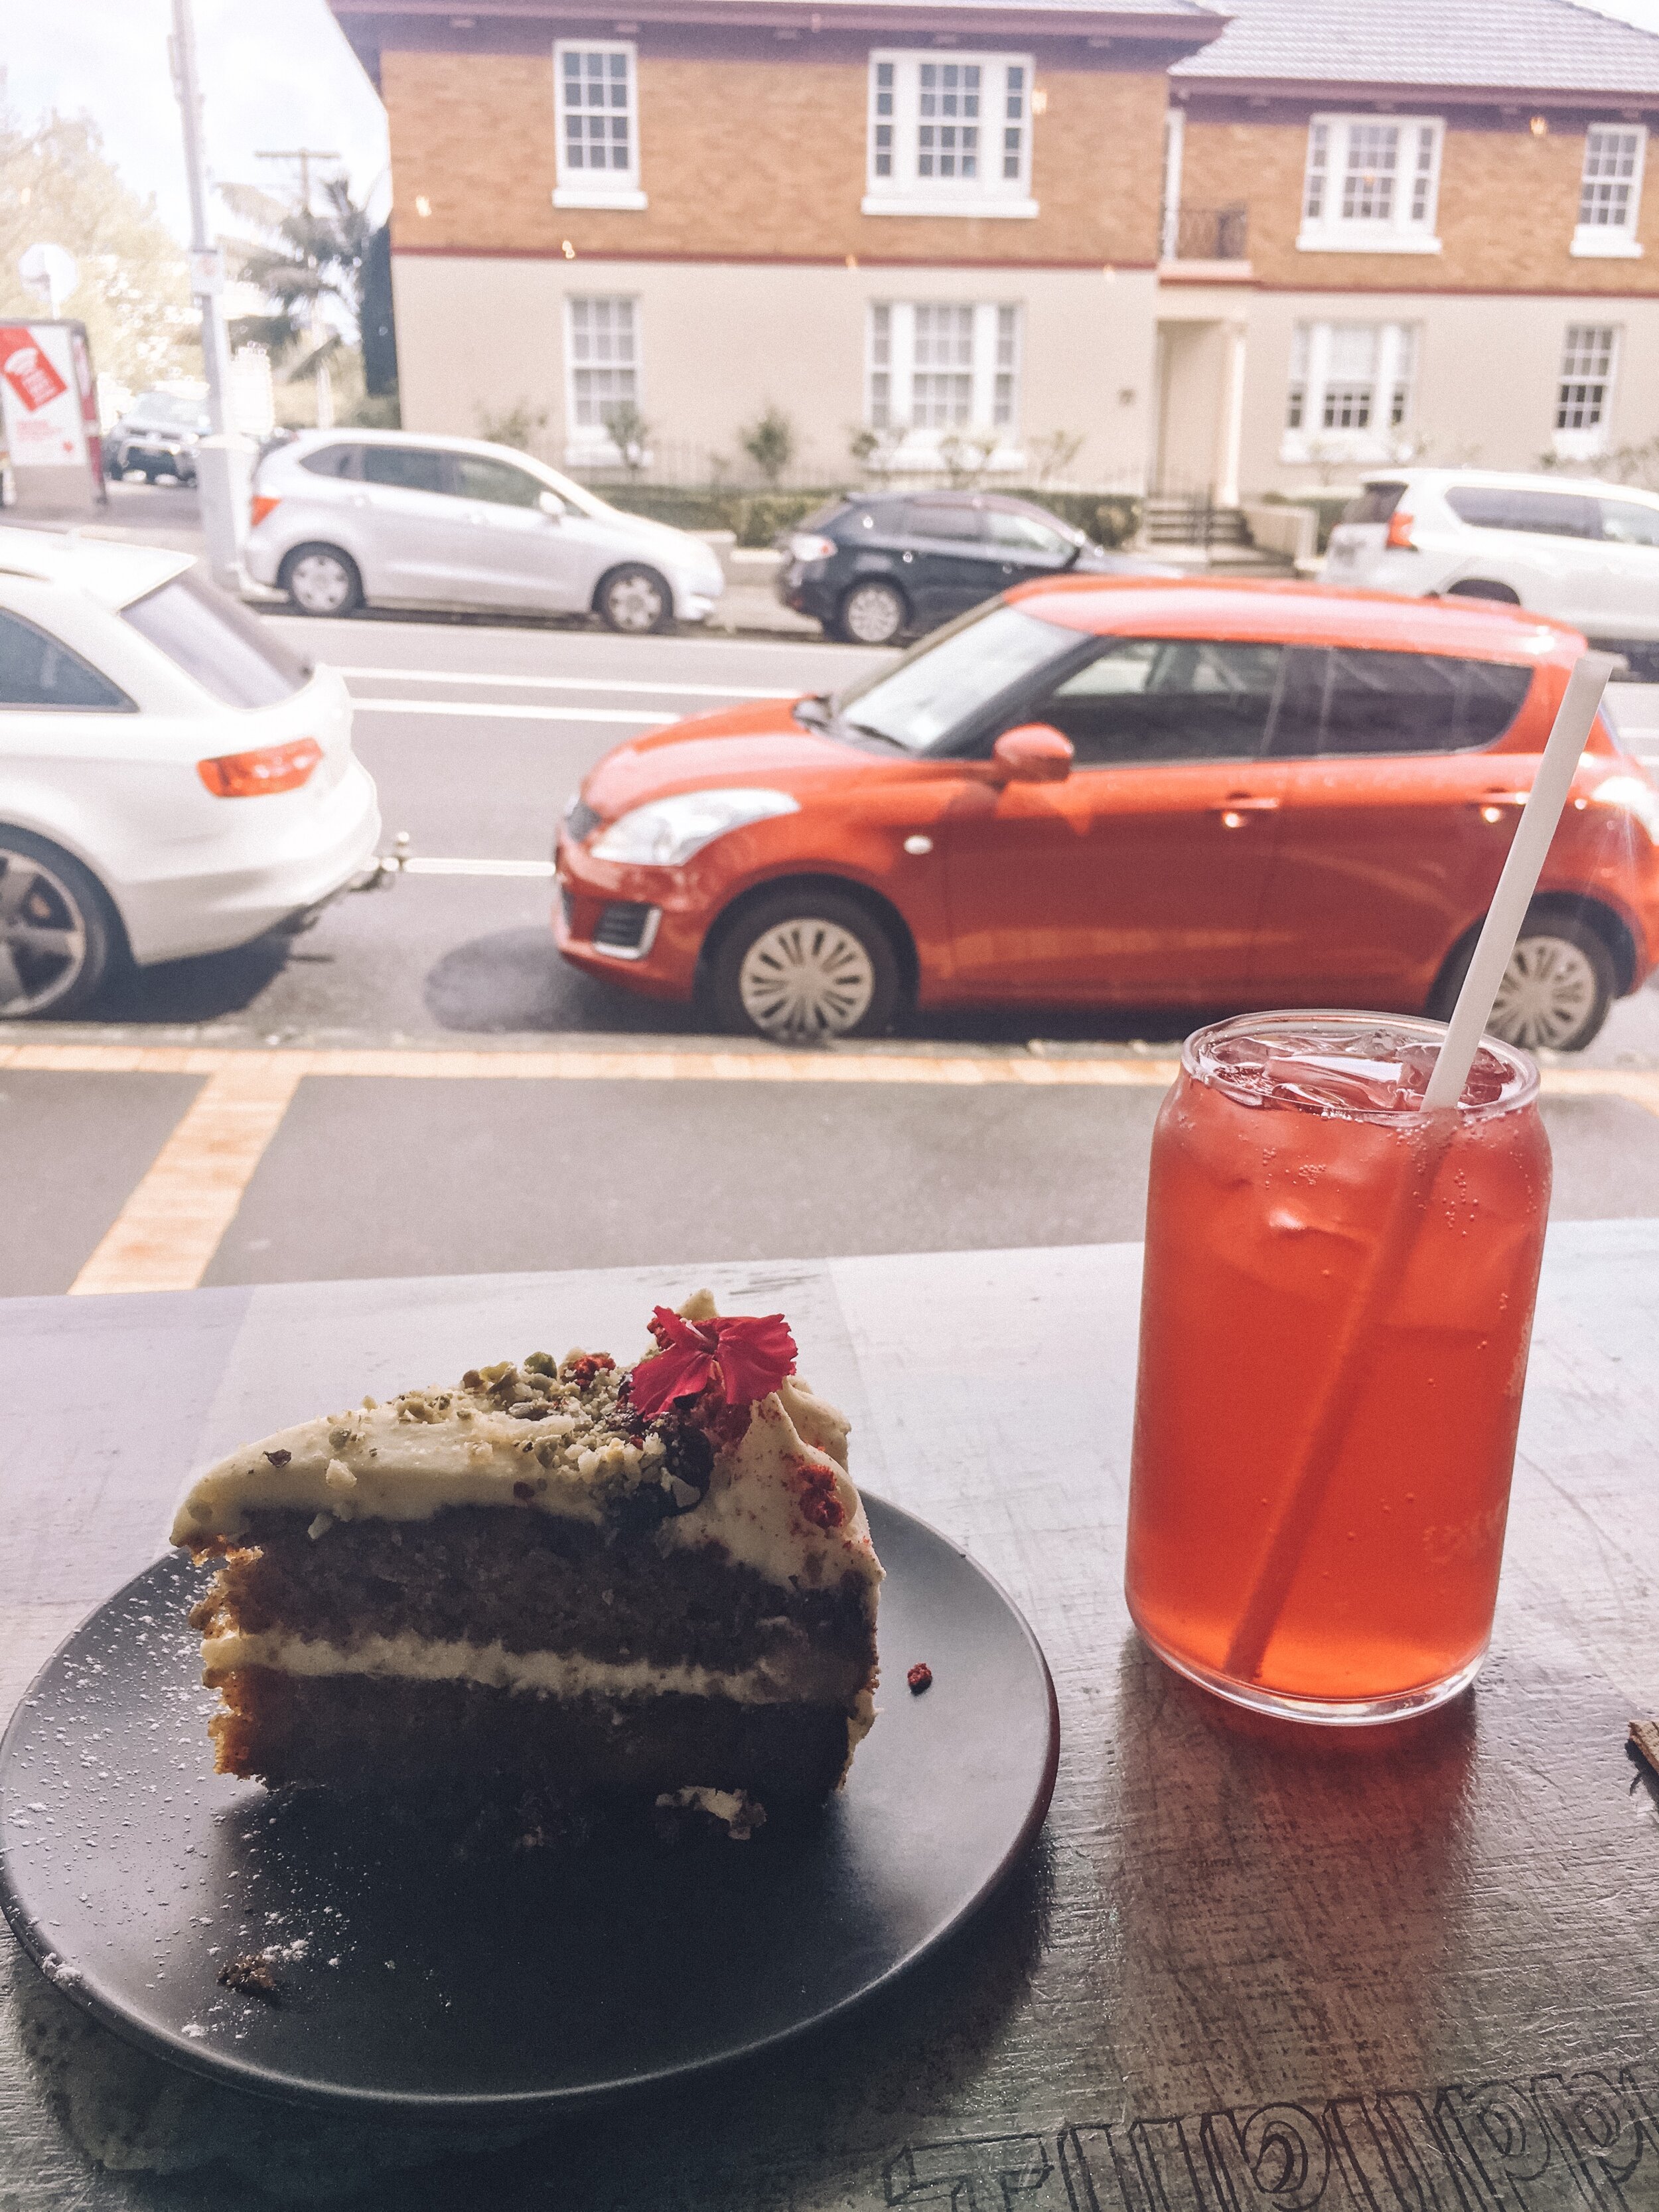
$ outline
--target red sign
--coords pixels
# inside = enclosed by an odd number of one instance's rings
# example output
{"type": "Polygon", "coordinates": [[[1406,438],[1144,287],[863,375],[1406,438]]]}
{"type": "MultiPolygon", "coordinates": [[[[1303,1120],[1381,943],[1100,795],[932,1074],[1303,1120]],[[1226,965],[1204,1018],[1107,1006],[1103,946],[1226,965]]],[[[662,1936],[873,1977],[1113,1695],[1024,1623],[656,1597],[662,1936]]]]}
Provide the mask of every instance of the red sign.
{"type": "Polygon", "coordinates": [[[27,329],[17,326],[0,326],[0,373],[25,407],[31,413],[62,395],[68,388],[54,366],[37,345],[27,329]]]}

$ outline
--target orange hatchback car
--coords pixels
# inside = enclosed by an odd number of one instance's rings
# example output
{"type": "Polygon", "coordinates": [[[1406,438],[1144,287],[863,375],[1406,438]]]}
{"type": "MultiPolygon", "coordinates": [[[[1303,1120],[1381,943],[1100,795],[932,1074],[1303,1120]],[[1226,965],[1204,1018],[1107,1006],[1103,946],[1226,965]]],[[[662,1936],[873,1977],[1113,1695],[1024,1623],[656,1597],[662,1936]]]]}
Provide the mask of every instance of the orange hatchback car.
{"type": "MultiPolygon", "coordinates": [[[[1482,602],[1428,603],[1306,586],[1079,578],[1034,583],[979,609],[845,691],[706,714],[619,747],[597,766],[568,809],[557,844],[556,945],[573,963],[641,994],[703,1003],[723,1026],[787,1039],[878,1033],[906,1008],[983,1004],[1206,1009],[1297,1005],[1449,1011],[1582,636],[1547,619],[1482,602]]],[[[1659,788],[1598,721],[1493,1017],[1498,1033],[1522,1045],[1577,1048],[1595,1035],[1614,996],[1636,990],[1659,957],[1659,788]]]]}

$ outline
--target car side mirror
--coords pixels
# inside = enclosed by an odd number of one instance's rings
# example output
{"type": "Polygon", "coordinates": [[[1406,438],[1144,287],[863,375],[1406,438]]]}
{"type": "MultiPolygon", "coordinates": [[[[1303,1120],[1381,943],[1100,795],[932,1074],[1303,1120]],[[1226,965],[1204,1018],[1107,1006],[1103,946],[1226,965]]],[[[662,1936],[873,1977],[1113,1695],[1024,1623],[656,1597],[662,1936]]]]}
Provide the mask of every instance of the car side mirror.
{"type": "Polygon", "coordinates": [[[1003,772],[1002,781],[1023,782],[1054,782],[1067,779],[1074,760],[1074,749],[1069,739],[1052,726],[1032,722],[1008,730],[997,738],[992,757],[1003,772]]]}
{"type": "Polygon", "coordinates": [[[562,520],[565,511],[564,503],[556,493],[545,489],[539,493],[537,503],[541,513],[551,520],[556,521],[562,520]]]}

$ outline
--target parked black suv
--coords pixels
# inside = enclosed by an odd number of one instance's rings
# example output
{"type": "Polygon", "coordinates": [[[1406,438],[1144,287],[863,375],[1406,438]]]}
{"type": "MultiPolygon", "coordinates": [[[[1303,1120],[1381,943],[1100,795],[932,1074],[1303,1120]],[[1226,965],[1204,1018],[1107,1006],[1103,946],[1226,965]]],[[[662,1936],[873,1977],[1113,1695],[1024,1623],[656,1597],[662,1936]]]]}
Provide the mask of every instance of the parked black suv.
{"type": "Polygon", "coordinates": [[[848,495],[820,509],[776,541],[787,556],[775,580],[778,596],[789,608],[819,620],[828,635],[865,645],[887,644],[907,634],[923,633],[1016,584],[1062,572],[1166,575],[1175,572],[1135,556],[1109,553],[1035,504],[1002,495],[940,490],[848,495]]]}
{"type": "Polygon", "coordinates": [[[196,481],[195,447],[211,428],[204,401],[188,395],[152,390],[134,400],[103,439],[105,475],[118,482],[131,472],[141,472],[151,484],[165,476],[187,486],[196,481]]]}

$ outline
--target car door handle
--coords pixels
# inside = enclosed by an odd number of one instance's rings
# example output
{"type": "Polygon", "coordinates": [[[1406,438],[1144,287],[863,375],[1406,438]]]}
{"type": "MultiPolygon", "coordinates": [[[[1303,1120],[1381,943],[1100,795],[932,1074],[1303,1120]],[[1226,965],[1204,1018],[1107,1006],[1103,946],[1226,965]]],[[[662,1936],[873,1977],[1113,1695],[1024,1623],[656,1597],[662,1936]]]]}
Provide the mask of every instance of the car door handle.
{"type": "Polygon", "coordinates": [[[1530,793],[1522,790],[1508,790],[1498,788],[1485,792],[1468,803],[1483,811],[1491,806],[1524,806],[1530,793]]]}
{"type": "Polygon", "coordinates": [[[1219,811],[1237,813],[1254,812],[1266,813],[1279,810],[1280,801],[1277,796],[1268,795],[1258,796],[1240,793],[1227,795],[1219,811]]]}

